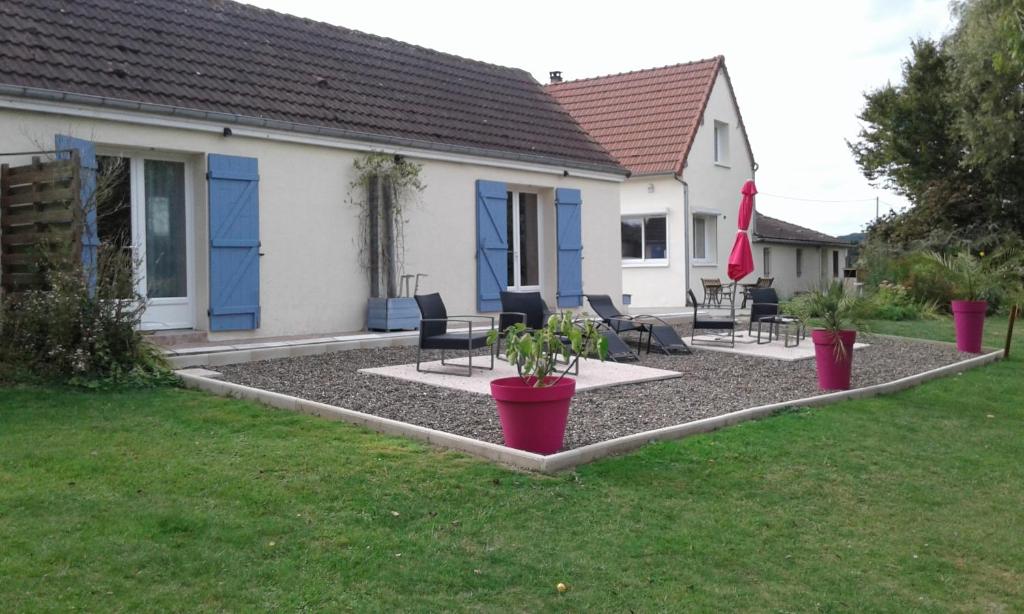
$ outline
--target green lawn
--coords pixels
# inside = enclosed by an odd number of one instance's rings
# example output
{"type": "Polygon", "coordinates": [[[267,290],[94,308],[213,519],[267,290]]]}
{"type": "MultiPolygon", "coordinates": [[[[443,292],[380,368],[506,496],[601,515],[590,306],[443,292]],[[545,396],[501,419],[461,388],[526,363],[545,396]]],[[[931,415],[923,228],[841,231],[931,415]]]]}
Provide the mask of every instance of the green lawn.
{"type": "MultiPolygon", "coordinates": [[[[665,611],[1021,611],[1024,601],[1024,341],[1020,338],[1017,358],[891,396],[784,415],[598,462],[557,478],[520,474],[453,453],[331,422],[177,389],[92,393],[37,387],[0,389],[0,601],[3,610],[306,610],[665,611]],[[558,581],[571,586],[565,595],[554,591],[558,581]]],[[[947,337],[941,323],[875,330],[947,337]]],[[[998,346],[998,322],[991,323],[989,337],[998,346]]]]}

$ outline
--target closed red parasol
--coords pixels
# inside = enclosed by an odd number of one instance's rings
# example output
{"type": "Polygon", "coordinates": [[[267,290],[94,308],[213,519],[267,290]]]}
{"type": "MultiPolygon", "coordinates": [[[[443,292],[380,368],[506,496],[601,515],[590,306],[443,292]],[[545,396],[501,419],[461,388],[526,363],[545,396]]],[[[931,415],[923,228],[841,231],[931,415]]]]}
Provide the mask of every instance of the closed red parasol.
{"type": "Polygon", "coordinates": [[[757,192],[755,185],[752,180],[746,180],[741,191],[742,197],[739,210],[737,235],[728,260],[728,275],[731,280],[738,281],[754,271],[754,266],[751,248],[747,232],[752,218],[754,205],[754,196],[757,192]]]}

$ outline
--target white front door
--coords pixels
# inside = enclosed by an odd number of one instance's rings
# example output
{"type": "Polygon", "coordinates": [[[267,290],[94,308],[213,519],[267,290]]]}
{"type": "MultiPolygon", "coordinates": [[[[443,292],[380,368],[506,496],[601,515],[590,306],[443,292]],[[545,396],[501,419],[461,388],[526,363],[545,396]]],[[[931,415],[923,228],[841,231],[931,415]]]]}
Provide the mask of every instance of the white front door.
{"type": "Polygon", "coordinates": [[[130,233],[130,244],[136,267],[135,278],[137,294],[147,299],[141,325],[142,330],[189,329],[194,327],[194,274],[192,224],[191,173],[187,159],[168,156],[144,154],[100,157],[101,177],[104,177],[104,165],[115,165],[122,170],[118,174],[120,185],[114,192],[125,201],[120,215],[104,216],[100,210],[99,227],[101,239],[124,242],[130,233]]]}

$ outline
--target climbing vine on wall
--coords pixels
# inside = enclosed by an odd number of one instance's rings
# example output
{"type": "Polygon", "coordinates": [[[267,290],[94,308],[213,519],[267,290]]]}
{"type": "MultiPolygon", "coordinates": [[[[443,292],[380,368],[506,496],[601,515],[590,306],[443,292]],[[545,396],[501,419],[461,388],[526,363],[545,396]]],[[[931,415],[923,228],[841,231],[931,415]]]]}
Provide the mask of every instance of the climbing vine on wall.
{"type": "Polygon", "coordinates": [[[370,284],[370,298],[382,297],[393,298],[398,296],[400,276],[404,273],[404,231],[406,210],[426,187],[421,180],[422,165],[409,162],[400,156],[380,153],[373,153],[357,158],[353,163],[357,175],[350,185],[349,200],[360,208],[360,223],[362,228],[361,263],[368,271],[370,284]]]}

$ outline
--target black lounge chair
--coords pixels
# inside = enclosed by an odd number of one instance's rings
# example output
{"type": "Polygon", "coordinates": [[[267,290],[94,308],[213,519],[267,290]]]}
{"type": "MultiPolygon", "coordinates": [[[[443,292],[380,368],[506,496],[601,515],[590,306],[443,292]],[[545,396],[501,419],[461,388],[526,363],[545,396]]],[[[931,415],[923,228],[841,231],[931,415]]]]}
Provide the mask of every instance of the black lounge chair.
{"type": "Polygon", "coordinates": [[[650,333],[649,326],[645,323],[638,321],[641,316],[632,316],[621,313],[614,304],[609,295],[595,295],[587,294],[586,298],[597,315],[607,327],[616,333],[620,334],[628,332],[638,332],[639,336],[638,343],[638,348],[642,347],[645,333],[650,333]]]}
{"type": "MultiPolygon", "coordinates": [[[[730,335],[730,346],[735,348],[735,336],[736,324],[734,314],[734,305],[730,310],[730,316],[726,318],[724,317],[712,317],[699,315],[698,310],[698,303],[695,295],[692,290],[688,289],[687,294],[694,308],[693,329],[691,336],[691,345],[696,345],[694,340],[696,335],[696,330],[719,331],[729,331],[730,335]]],[[[733,293],[735,293],[735,286],[733,286],[733,293]]]]}
{"type": "Polygon", "coordinates": [[[601,331],[602,336],[607,340],[607,358],[615,362],[630,361],[635,361],[639,360],[639,351],[635,351],[623,341],[616,332],[605,325],[600,324],[607,329],[601,331]]]}
{"type": "Polygon", "coordinates": [[[750,318],[748,326],[748,335],[752,334],[754,325],[762,318],[770,317],[779,315],[779,300],[775,289],[771,288],[760,288],[751,290],[751,309],[750,318]]]}
{"type": "Polygon", "coordinates": [[[650,353],[653,341],[656,348],[666,354],[691,354],[692,350],[679,335],[675,328],[662,319],[656,316],[646,315],[642,316],[637,316],[637,319],[648,319],[653,321],[645,323],[648,327],[647,353],[650,353]]]}
{"type": "Polygon", "coordinates": [[[421,315],[416,367],[418,372],[428,372],[452,375],[472,376],[474,369],[494,370],[494,351],[490,351],[490,367],[473,366],[473,351],[487,347],[487,335],[494,326],[494,318],[490,316],[464,315],[449,316],[438,292],[432,294],[415,296],[421,315]],[[468,359],[467,372],[463,374],[449,371],[433,371],[421,368],[421,355],[423,350],[441,350],[441,365],[448,366],[445,362],[445,352],[449,350],[467,351],[468,359]],[[468,325],[468,330],[448,331],[449,322],[463,323],[468,325]],[[488,321],[486,328],[474,328],[474,322],[488,321]]]}

